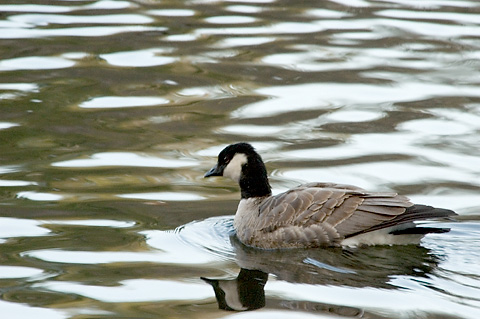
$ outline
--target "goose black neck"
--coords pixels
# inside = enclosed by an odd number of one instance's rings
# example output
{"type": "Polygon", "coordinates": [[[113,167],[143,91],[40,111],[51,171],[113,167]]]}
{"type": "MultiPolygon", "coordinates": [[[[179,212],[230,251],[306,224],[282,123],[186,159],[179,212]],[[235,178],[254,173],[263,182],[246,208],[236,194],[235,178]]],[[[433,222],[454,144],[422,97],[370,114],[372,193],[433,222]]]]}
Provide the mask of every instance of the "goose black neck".
{"type": "Polygon", "coordinates": [[[260,156],[256,152],[253,156],[249,156],[248,162],[243,166],[242,171],[241,177],[239,183],[241,190],[241,198],[245,199],[255,197],[262,197],[271,195],[271,187],[268,180],[267,171],[265,166],[260,156]]]}

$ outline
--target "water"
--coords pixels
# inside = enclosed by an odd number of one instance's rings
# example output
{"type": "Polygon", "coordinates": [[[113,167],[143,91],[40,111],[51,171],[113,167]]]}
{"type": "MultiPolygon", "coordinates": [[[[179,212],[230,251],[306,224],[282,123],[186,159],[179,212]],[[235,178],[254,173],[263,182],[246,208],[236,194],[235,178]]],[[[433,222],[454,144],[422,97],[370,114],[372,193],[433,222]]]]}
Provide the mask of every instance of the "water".
{"type": "Polygon", "coordinates": [[[373,318],[478,318],[480,314],[480,169],[480,4],[473,0],[282,1],[278,0],[184,1],[11,1],[0,3],[0,311],[5,318],[373,318]],[[266,161],[275,194],[305,181],[327,181],[353,184],[376,191],[394,191],[410,196],[413,201],[453,209],[459,213],[458,221],[434,223],[451,229],[450,233],[427,236],[420,246],[263,252],[244,248],[232,236],[232,219],[239,197],[238,187],[230,181],[202,178],[224,145],[238,141],[251,141],[266,161]],[[235,284],[241,269],[256,269],[268,275],[264,290],[266,306],[252,312],[227,312],[218,308],[213,289],[199,277],[216,278],[235,284]]]}

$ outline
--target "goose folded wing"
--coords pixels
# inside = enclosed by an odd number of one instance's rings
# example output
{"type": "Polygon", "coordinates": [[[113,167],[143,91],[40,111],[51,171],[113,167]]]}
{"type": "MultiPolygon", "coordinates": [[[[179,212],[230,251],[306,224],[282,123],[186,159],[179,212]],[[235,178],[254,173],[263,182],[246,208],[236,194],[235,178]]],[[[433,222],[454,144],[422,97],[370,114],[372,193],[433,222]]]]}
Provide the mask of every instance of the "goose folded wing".
{"type": "Polygon", "coordinates": [[[392,220],[405,213],[406,208],[413,205],[407,197],[398,195],[394,193],[370,193],[360,188],[354,186],[325,183],[312,183],[303,185],[284,193],[268,198],[261,203],[258,214],[262,217],[257,229],[267,232],[271,232],[279,228],[295,226],[305,228],[322,225],[336,230],[339,238],[349,237],[353,234],[360,233],[392,220]]]}

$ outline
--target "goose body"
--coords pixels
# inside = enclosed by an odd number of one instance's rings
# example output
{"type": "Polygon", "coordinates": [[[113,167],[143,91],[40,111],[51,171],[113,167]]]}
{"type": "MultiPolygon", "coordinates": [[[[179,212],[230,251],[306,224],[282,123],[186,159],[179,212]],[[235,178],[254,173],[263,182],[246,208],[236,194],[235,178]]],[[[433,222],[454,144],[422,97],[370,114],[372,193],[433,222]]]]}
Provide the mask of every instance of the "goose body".
{"type": "Polygon", "coordinates": [[[416,244],[425,234],[445,232],[449,229],[416,226],[414,221],[452,216],[457,214],[450,210],[423,205],[414,205],[407,197],[393,193],[370,192],[355,186],[330,183],[312,183],[304,184],[272,197],[265,166],[261,158],[249,143],[236,143],[228,146],[220,152],[217,164],[204,176],[226,176],[238,182],[241,190],[241,199],[234,220],[234,226],[238,239],[247,246],[269,249],[290,248],[307,248],[333,246],[416,244]]]}

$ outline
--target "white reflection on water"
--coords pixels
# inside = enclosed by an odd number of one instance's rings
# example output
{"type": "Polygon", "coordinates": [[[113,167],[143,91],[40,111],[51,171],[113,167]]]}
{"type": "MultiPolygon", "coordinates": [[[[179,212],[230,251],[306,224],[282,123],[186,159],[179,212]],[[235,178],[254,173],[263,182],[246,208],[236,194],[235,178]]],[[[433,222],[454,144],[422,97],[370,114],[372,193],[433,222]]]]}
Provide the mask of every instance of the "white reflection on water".
{"type": "Polygon", "coordinates": [[[43,283],[35,284],[35,287],[65,293],[72,293],[107,302],[141,302],[150,301],[197,300],[210,298],[212,293],[211,287],[202,283],[192,283],[168,280],[138,279],[119,281],[118,286],[112,287],[87,285],[83,285],[75,282],[63,282],[47,281],[43,283]]]}
{"type": "Polygon", "coordinates": [[[307,9],[309,10],[305,11],[305,15],[309,17],[330,18],[337,18],[339,19],[345,17],[351,16],[351,14],[346,12],[337,11],[326,9],[307,9]]]}
{"type": "Polygon", "coordinates": [[[7,19],[14,22],[27,24],[31,27],[38,26],[45,26],[51,24],[144,24],[153,23],[153,19],[142,15],[134,14],[103,15],[83,16],[64,15],[54,14],[24,14],[11,16],[7,19]]]}
{"type": "Polygon", "coordinates": [[[402,30],[415,34],[435,39],[440,39],[451,40],[451,37],[458,38],[462,36],[474,36],[478,34],[480,30],[480,26],[464,25],[444,24],[429,22],[416,21],[396,19],[377,18],[379,19],[345,20],[347,19],[335,20],[323,20],[318,23],[325,29],[346,30],[359,30],[363,29],[368,30],[376,30],[381,29],[377,32],[386,32],[392,35],[397,34],[402,30]]]}
{"type": "Polygon", "coordinates": [[[35,220],[27,219],[20,219],[14,218],[0,217],[0,238],[20,237],[43,236],[50,234],[50,232],[48,229],[40,227],[41,222],[35,220]]]}
{"type": "MultiPolygon", "coordinates": [[[[22,186],[37,185],[37,183],[35,182],[26,181],[18,180],[0,180],[0,187],[13,187],[22,186]]],[[[1,122],[0,124],[1,126],[1,122]]]]}
{"type": "Polygon", "coordinates": [[[433,109],[429,110],[429,112],[435,115],[439,118],[446,119],[452,123],[454,122],[461,126],[463,130],[468,129],[472,132],[475,130],[480,130],[480,114],[473,105],[466,110],[460,110],[451,108],[433,109]],[[477,112],[477,114],[474,113],[477,112]]]}
{"type": "Polygon", "coordinates": [[[31,38],[54,37],[70,36],[75,37],[100,37],[112,35],[120,33],[133,32],[163,31],[167,30],[163,27],[156,27],[138,26],[134,25],[132,26],[99,26],[53,29],[27,29],[15,26],[1,28],[5,31],[0,32],[0,39],[14,39],[31,38]]]}
{"type": "Polygon", "coordinates": [[[83,52],[67,52],[60,55],[63,57],[72,60],[78,60],[85,59],[85,58],[89,57],[89,53],[83,52]]]}
{"type": "Polygon", "coordinates": [[[335,2],[343,5],[349,7],[368,7],[372,5],[368,2],[363,0],[334,0],[331,2],[335,2]]]}
{"type": "Polygon", "coordinates": [[[102,227],[123,228],[133,227],[136,223],[132,221],[124,221],[110,220],[96,219],[92,220],[52,220],[44,221],[43,224],[49,225],[53,224],[58,225],[64,225],[85,226],[102,227]]]}
{"type": "MultiPolygon", "coordinates": [[[[442,163],[454,167],[465,169],[475,174],[475,167],[479,167],[480,163],[480,159],[476,156],[471,156],[467,152],[463,153],[445,152],[434,147],[425,147],[425,143],[432,139],[434,142],[439,140],[427,134],[423,135],[419,133],[430,131],[430,128],[420,128],[417,126],[411,125],[406,127],[413,131],[400,131],[396,133],[391,133],[387,135],[374,133],[368,134],[359,134],[348,136],[347,143],[335,146],[320,148],[316,148],[285,151],[281,156],[285,158],[313,160],[317,159],[322,160],[328,160],[352,158],[370,155],[393,154],[400,154],[409,155],[415,158],[419,156],[429,159],[433,163],[442,163]]],[[[417,120],[412,120],[418,124],[423,124],[423,122],[418,123],[417,120]]],[[[475,128],[473,127],[471,133],[474,133],[475,128]]]]}
{"type": "Polygon", "coordinates": [[[324,168],[304,169],[293,169],[279,173],[281,177],[299,180],[306,182],[311,181],[325,181],[346,184],[356,185],[371,190],[379,190],[384,185],[421,184],[427,181],[434,182],[462,182],[480,185],[480,181],[476,178],[467,172],[455,171],[448,167],[418,164],[414,166],[410,163],[402,161],[396,162],[383,162],[355,164],[324,168]]]}
{"type": "Polygon", "coordinates": [[[58,57],[20,57],[22,58],[5,59],[0,62],[0,71],[28,70],[58,69],[66,68],[74,66],[76,62],[58,57]]]}
{"type": "Polygon", "coordinates": [[[279,136],[281,132],[288,130],[285,126],[277,126],[255,125],[228,125],[230,126],[222,127],[217,131],[221,133],[238,134],[246,136],[255,136],[259,137],[264,136],[279,136]]]}
{"type": "MultiPolygon", "coordinates": [[[[439,318],[443,315],[447,315],[451,316],[456,314],[463,318],[478,318],[480,312],[477,308],[459,303],[455,300],[444,298],[440,304],[438,298],[438,293],[434,290],[423,287],[420,283],[416,283],[414,279],[406,279],[414,289],[400,289],[402,290],[381,289],[369,287],[352,289],[351,287],[298,284],[293,290],[291,284],[281,281],[273,281],[269,282],[266,288],[266,293],[276,294],[280,294],[286,298],[296,300],[305,300],[343,306],[357,307],[374,310],[382,309],[382,313],[391,316],[397,317],[399,313],[416,313],[417,310],[423,313],[428,311],[429,313],[438,314],[439,318]]],[[[404,287],[405,281],[398,286],[404,287]]],[[[396,280],[392,279],[391,283],[395,284],[396,280]]]]}
{"type": "Polygon", "coordinates": [[[58,194],[47,193],[43,192],[28,191],[25,191],[17,193],[17,198],[30,199],[28,200],[39,201],[59,201],[66,198],[65,197],[65,196],[58,194]]]}
{"type": "MultiPolygon", "coordinates": [[[[372,69],[376,67],[383,67],[387,65],[412,69],[428,70],[441,68],[456,70],[459,66],[457,61],[464,58],[455,53],[443,53],[435,59],[430,59],[430,54],[421,50],[429,50],[427,48],[405,45],[397,47],[390,47],[389,49],[377,48],[366,48],[358,49],[354,52],[342,45],[336,46],[296,45],[292,47],[296,52],[278,53],[265,56],[261,59],[262,63],[297,71],[305,72],[312,71],[351,70],[359,70],[367,68],[372,69]],[[456,64],[456,68],[449,67],[445,67],[445,64],[449,65],[456,64]]],[[[372,32],[338,32],[331,36],[332,39],[335,44],[345,44],[345,39],[349,43],[353,44],[360,40],[379,39],[383,37],[388,37],[392,36],[383,32],[372,32]]],[[[393,73],[396,75],[390,79],[395,82],[408,82],[408,74],[402,73],[393,73]]],[[[464,71],[461,67],[459,72],[470,73],[467,69],[464,71]]],[[[370,70],[363,74],[370,74],[375,72],[370,70]]],[[[417,79],[412,79],[412,83],[418,81],[417,79]]]]}
{"type": "Polygon", "coordinates": [[[185,159],[166,159],[153,156],[142,153],[114,152],[106,152],[104,153],[100,153],[94,154],[87,158],[70,160],[52,163],[52,166],[59,167],[74,167],[78,168],[112,166],[121,166],[144,167],[152,167],[175,168],[196,166],[198,163],[194,161],[185,159]]]}
{"type": "Polygon", "coordinates": [[[6,266],[0,265],[0,279],[15,278],[20,278],[38,276],[42,274],[43,270],[35,268],[30,267],[16,266],[6,266]]]}
{"type": "Polygon", "coordinates": [[[163,264],[203,264],[212,263],[215,259],[204,254],[200,254],[193,249],[180,246],[178,242],[174,244],[172,241],[173,246],[171,251],[132,252],[124,251],[101,251],[97,252],[89,251],[69,251],[57,249],[49,249],[30,251],[22,253],[22,255],[43,260],[49,262],[54,262],[76,264],[95,264],[118,263],[141,262],[149,262],[163,264]]]}
{"type": "MultiPolygon", "coordinates": [[[[234,85],[215,85],[217,86],[193,87],[189,87],[181,89],[175,93],[175,97],[180,103],[184,103],[191,100],[209,99],[210,100],[217,99],[230,98],[245,94],[245,89],[241,87],[234,85]]],[[[212,56],[225,54],[223,53],[229,54],[228,51],[219,51],[217,52],[212,52],[212,56]]]]}
{"type": "Polygon", "coordinates": [[[453,1],[449,0],[431,0],[427,1],[407,0],[378,0],[378,1],[390,3],[393,2],[400,5],[407,6],[412,8],[429,9],[437,9],[443,7],[455,7],[460,8],[477,7],[479,2],[473,1],[467,1],[457,0],[453,1]]]}
{"type": "Polygon", "coordinates": [[[0,11],[5,12],[39,12],[37,13],[45,12],[51,12],[49,13],[58,12],[68,12],[72,10],[71,8],[63,6],[47,5],[25,4],[2,4],[4,5],[0,5],[0,11]]]}
{"type": "Polygon", "coordinates": [[[233,5],[226,7],[226,10],[234,12],[243,13],[258,13],[264,10],[263,8],[258,6],[240,5],[233,5]]]}
{"type": "MultiPolygon", "coordinates": [[[[23,252],[21,255],[39,259],[49,262],[55,262],[71,264],[98,264],[140,262],[150,262],[162,264],[185,265],[211,265],[223,263],[233,254],[229,239],[232,221],[231,217],[213,218],[205,221],[188,224],[176,231],[167,231],[151,230],[139,232],[145,237],[145,241],[153,250],[141,251],[71,251],[60,249],[42,249],[23,252]]],[[[50,234],[50,230],[36,225],[56,225],[125,228],[133,227],[135,223],[131,221],[122,221],[98,219],[88,220],[55,220],[37,221],[8,218],[0,218],[0,235],[7,237],[44,236],[50,234]]]]}
{"type": "Polygon", "coordinates": [[[223,0],[226,2],[244,3],[253,4],[263,4],[272,3],[276,1],[277,0],[223,0]]]}
{"type": "Polygon", "coordinates": [[[94,1],[93,3],[80,6],[77,6],[76,9],[81,10],[89,9],[102,10],[100,9],[108,10],[121,9],[125,9],[133,6],[131,2],[127,1],[117,0],[101,0],[99,1],[94,1]]]}
{"type": "Polygon", "coordinates": [[[151,10],[147,11],[148,14],[153,15],[163,16],[170,17],[183,17],[192,16],[196,15],[194,10],[186,9],[159,9],[157,10],[151,10]]]}
{"type": "Polygon", "coordinates": [[[7,166],[0,166],[0,174],[5,174],[19,171],[20,169],[20,167],[18,166],[11,165],[7,166]]]}
{"type": "MultiPolygon", "coordinates": [[[[420,120],[414,120],[412,124],[405,127],[402,123],[401,128],[411,128],[413,132],[402,132],[387,134],[358,134],[349,137],[345,143],[336,146],[314,149],[285,151],[282,155],[284,159],[303,160],[332,160],[360,158],[367,156],[392,155],[401,154],[411,156],[412,160],[408,161],[370,162],[358,164],[352,164],[300,169],[293,169],[273,173],[292,179],[304,181],[327,181],[352,184],[369,189],[380,189],[392,184],[405,184],[444,181],[458,183],[469,183],[473,185],[479,185],[479,174],[480,160],[477,156],[464,153],[447,152],[436,147],[428,147],[424,145],[434,128],[425,125],[430,123],[420,120]],[[414,160],[420,156],[421,160],[414,160]]],[[[472,133],[476,130],[476,126],[469,126],[470,131],[461,129],[463,133],[472,133]]]]}
{"type": "Polygon", "coordinates": [[[22,319],[30,319],[34,318],[39,319],[63,319],[70,318],[70,315],[69,315],[63,311],[55,310],[44,308],[34,307],[30,305],[27,305],[0,300],[0,312],[5,315],[10,314],[7,318],[22,319]],[[14,317],[10,316],[14,314],[14,317]]]}
{"type": "Polygon", "coordinates": [[[202,196],[197,194],[192,193],[176,192],[152,192],[148,193],[137,193],[116,195],[121,198],[134,199],[152,200],[167,201],[189,201],[202,200],[206,198],[202,196]]]}
{"type": "MultiPolygon", "coordinates": [[[[55,262],[73,264],[101,264],[125,262],[150,262],[162,264],[182,265],[209,265],[222,264],[232,258],[234,252],[229,240],[233,221],[232,216],[211,218],[200,222],[193,222],[183,226],[174,231],[149,230],[140,232],[145,238],[146,244],[153,250],[141,251],[72,251],[60,249],[42,249],[23,252],[21,255],[39,259],[49,262],[55,262]]],[[[51,224],[111,227],[130,227],[132,222],[125,222],[125,226],[121,221],[103,220],[86,220],[80,221],[75,220],[71,221],[48,221],[36,222],[47,225],[51,224]]]]}
{"type": "Polygon", "coordinates": [[[32,83],[0,83],[0,90],[15,90],[29,92],[37,92],[39,88],[40,87],[36,84],[32,83]]]}
{"type": "Polygon", "coordinates": [[[165,41],[178,42],[184,42],[193,41],[197,39],[198,38],[196,35],[190,34],[177,34],[175,35],[170,35],[163,38],[165,41]]]}
{"type": "Polygon", "coordinates": [[[168,64],[175,62],[178,58],[163,56],[159,55],[166,52],[166,50],[161,48],[154,48],[152,49],[134,51],[118,52],[100,55],[100,57],[106,60],[109,64],[117,66],[128,67],[143,67],[156,66],[168,64]]]}
{"type": "Polygon", "coordinates": [[[146,241],[149,246],[159,249],[148,251],[71,251],[59,249],[43,249],[25,252],[21,255],[40,259],[49,262],[55,262],[77,264],[95,264],[139,262],[149,262],[163,264],[180,264],[203,265],[222,262],[222,259],[210,253],[200,250],[194,246],[184,243],[173,231],[158,231],[144,231],[139,234],[146,236],[146,241]]]}
{"type": "Polygon", "coordinates": [[[13,127],[19,126],[20,125],[16,123],[0,122],[0,130],[5,129],[7,129],[13,127]]]}
{"type": "Polygon", "coordinates": [[[272,34],[301,34],[317,32],[324,30],[324,27],[318,24],[312,23],[290,22],[282,22],[280,23],[275,23],[268,26],[250,27],[236,27],[214,28],[204,28],[195,30],[195,34],[200,35],[235,35],[272,34]]]}
{"type": "Polygon", "coordinates": [[[434,97],[451,96],[465,96],[480,97],[480,90],[474,86],[452,86],[443,84],[414,82],[407,82],[390,86],[369,84],[331,83],[315,83],[286,86],[278,86],[261,88],[256,90],[259,95],[268,96],[268,99],[243,106],[232,113],[232,118],[247,118],[266,117],[291,112],[294,105],[296,111],[321,109],[337,107],[344,105],[359,105],[379,103],[394,103],[421,100],[434,97]],[[299,99],[308,95],[308,99],[299,99]]]}
{"type": "Polygon", "coordinates": [[[206,22],[214,24],[241,24],[252,23],[256,21],[256,19],[252,17],[244,16],[215,16],[213,17],[209,17],[205,19],[206,22]]]}
{"type": "Polygon", "coordinates": [[[239,313],[229,314],[221,318],[226,319],[328,319],[345,318],[337,315],[329,315],[313,313],[305,312],[306,311],[290,310],[286,311],[284,310],[260,309],[260,310],[241,312],[239,313]]]}
{"type": "Polygon", "coordinates": [[[90,4],[78,6],[64,6],[50,5],[28,4],[8,4],[0,5],[0,11],[11,12],[33,12],[44,13],[51,12],[49,13],[69,12],[78,10],[99,9],[104,9],[108,10],[117,9],[122,9],[130,7],[131,3],[127,1],[102,0],[100,1],[96,1],[90,4]]]}
{"type": "Polygon", "coordinates": [[[254,46],[263,44],[275,41],[276,38],[272,37],[236,37],[234,38],[230,38],[224,39],[218,42],[215,46],[220,48],[224,48],[242,46],[254,46]]]}
{"type": "MultiPolygon", "coordinates": [[[[343,33],[338,33],[331,36],[332,42],[333,44],[346,45],[351,45],[359,43],[365,40],[373,40],[380,39],[384,37],[384,35],[378,33],[370,32],[341,32],[343,33]]],[[[301,66],[296,66],[297,69],[310,70],[328,70],[329,66],[324,63],[320,64],[313,59],[311,55],[303,53],[305,61],[299,65],[301,66]]],[[[356,68],[355,67],[353,62],[357,59],[352,59],[352,61],[339,63],[340,64],[340,68],[345,67],[352,69],[356,68]]],[[[296,55],[291,56],[297,60],[299,60],[300,56],[296,55]]],[[[362,61],[358,60],[355,62],[367,62],[367,59],[362,59],[362,61]]],[[[430,65],[426,63],[422,65],[424,68],[430,65]]],[[[408,61],[409,65],[412,66],[412,61],[408,61]]],[[[275,58],[271,57],[270,59],[275,58]]]]}
{"type": "Polygon", "coordinates": [[[396,127],[401,130],[415,132],[419,134],[445,135],[459,135],[466,134],[472,131],[471,127],[466,126],[462,123],[456,121],[452,121],[435,119],[421,119],[409,121],[401,124],[396,127]]]}
{"type": "Polygon", "coordinates": [[[466,24],[471,24],[469,23],[478,24],[480,21],[480,14],[468,13],[442,12],[415,11],[401,10],[384,10],[376,12],[376,15],[388,17],[407,19],[420,19],[437,20],[444,20],[455,21],[459,23],[466,24]]]}
{"type": "Polygon", "coordinates": [[[464,25],[450,25],[426,22],[402,20],[389,19],[389,20],[384,19],[380,19],[380,23],[383,25],[397,28],[410,30],[417,34],[434,38],[460,37],[463,36],[475,36],[479,34],[480,30],[480,26],[464,25]]]}
{"type": "Polygon", "coordinates": [[[356,110],[340,110],[332,112],[326,115],[325,118],[328,122],[365,122],[377,120],[385,116],[383,113],[378,111],[379,110],[374,111],[356,110]]]}
{"type": "Polygon", "coordinates": [[[160,97],[138,96],[100,96],[81,103],[79,106],[81,108],[101,108],[121,108],[138,107],[159,105],[166,104],[169,102],[168,100],[160,97]]]}

